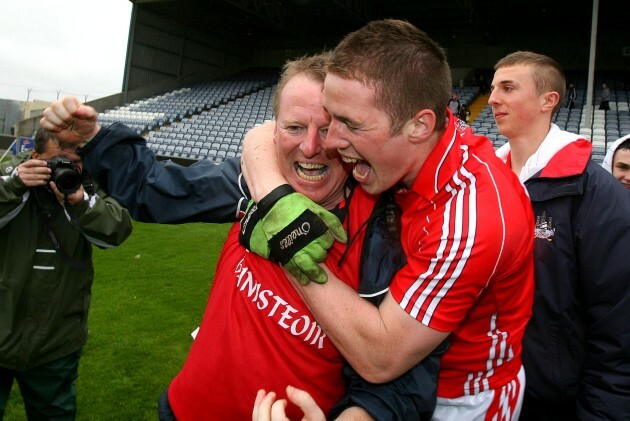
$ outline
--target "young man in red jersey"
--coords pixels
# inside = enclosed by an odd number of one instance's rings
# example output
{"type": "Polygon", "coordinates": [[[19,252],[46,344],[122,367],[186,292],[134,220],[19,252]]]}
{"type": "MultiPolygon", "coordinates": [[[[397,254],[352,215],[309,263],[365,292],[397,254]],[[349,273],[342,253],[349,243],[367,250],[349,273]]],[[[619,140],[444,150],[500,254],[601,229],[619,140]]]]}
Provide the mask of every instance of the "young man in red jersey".
{"type": "MultiPolygon", "coordinates": [[[[444,51],[421,30],[404,21],[386,20],[372,22],[345,37],[333,51],[324,86],[324,107],[332,115],[325,146],[339,153],[344,161],[353,164],[353,176],[364,190],[374,195],[392,189],[402,210],[402,244],[408,263],[397,273],[383,302],[377,308],[357,299],[356,293],[329,271],[326,285],[293,283],[334,344],[360,374],[370,382],[385,382],[405,372],[449,337],[450,347],[443,356],[438,381],[438,400],[433,419],[517,419],[522,401],[524,373],[521,361],[521,341],[531,310],[533,294],[532,235],[533,219],[529,201],[516,176],[496,157],[490,141],[472,134],[469,127],[452,115],[446,106],[451,90],[451,75],[444,51]]],[[[269,166],[269,156],[261,159],[260,130],[249,138],[244,151],[246,177],[257,198],[265,197],[277,184],[277,178],[260,177],[269,166]],[[255,181],[248,174],[258,174],[255,181]]]]}

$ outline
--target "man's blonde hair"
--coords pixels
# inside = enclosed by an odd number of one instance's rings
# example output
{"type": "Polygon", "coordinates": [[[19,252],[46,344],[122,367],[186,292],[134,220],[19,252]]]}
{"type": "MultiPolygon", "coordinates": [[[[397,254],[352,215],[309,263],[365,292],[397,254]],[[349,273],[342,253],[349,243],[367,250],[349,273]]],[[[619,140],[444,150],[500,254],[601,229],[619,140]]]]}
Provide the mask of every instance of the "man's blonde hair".
{"type": "Polygon", "coordinates": [[[553,59],[545,55],[528,51],[517,51],[506,56],[497,62],[494,68],[495,71],[501,68],[512,67],[519,65],[524,65],[532,68],[532,74],[536,89],[538,95],[548,92],[557,92],[560,97],[558,103],[553,111],[555,113],[562,105],[566,92],[566,77],[560,65],[553,59]]]}
{"type": "Polygon", "coordinates": [[[281,75],[274,95],[273,104],[273,111],[276,118],[279,112],[281,92],[291,78],[298,75],[305,75],[311,80],[319,83],[323,86],[324,81],[326,74],[326,67],[330,56],[330,52],[324,52],[319,54],[310,56],[305,56],[286,62],[281,75]]]}

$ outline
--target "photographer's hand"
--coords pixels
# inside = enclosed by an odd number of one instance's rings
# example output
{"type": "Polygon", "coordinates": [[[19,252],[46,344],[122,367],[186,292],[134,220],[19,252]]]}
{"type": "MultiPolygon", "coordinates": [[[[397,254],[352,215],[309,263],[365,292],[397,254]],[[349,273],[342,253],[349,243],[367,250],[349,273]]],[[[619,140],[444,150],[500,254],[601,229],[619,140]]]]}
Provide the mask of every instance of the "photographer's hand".
{"type": "Polygon", "coordinates": [[[50,186],[54,193],[59,203],[63,206],[65,206],[66,200],[71,205],[76,205],[83,201],[84,201],[85,197],[84,193],[84,189],[82,185],[73,193],[68,195],[67,196],[60,192],[56,186],[54,182],[50,181],[50,186]]]}
{"type": "Polygon", "coordinates": [[[47,108],[43,112],[44,117],[40,121],[40,125],[44,128],[56,134],[57,139],[63,142],[74,144],[86,142],[90,140],[97,134],[101,127],[97,122],[98,114],[95,109],[89,106],[81,104],[76,97],[68,96],[60,100],[55,101],[47,108]]]}
{"type": "Polygon", "coordinates": [[[47,165],[46,161],[37,159],[30,159],[17,166],[17,176],[25,186],[29,187],[44,186],[48,184],[51,174],[51,170],[47,165]]]}

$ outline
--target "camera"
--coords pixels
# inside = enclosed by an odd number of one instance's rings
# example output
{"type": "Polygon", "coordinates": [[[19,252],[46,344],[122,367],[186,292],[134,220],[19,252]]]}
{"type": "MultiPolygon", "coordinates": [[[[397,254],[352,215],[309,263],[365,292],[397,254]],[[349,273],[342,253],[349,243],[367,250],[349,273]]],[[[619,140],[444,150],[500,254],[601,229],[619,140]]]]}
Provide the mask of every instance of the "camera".
{"type": "Polygon", "coordinates": [[[48,166],[51,170],[51,179],[56,185],[58,190],[65,195],[70,195],[78,190],[82,183],[82,176],[77,166],[73,161],[59,156],[46,161],[48,166]]]}

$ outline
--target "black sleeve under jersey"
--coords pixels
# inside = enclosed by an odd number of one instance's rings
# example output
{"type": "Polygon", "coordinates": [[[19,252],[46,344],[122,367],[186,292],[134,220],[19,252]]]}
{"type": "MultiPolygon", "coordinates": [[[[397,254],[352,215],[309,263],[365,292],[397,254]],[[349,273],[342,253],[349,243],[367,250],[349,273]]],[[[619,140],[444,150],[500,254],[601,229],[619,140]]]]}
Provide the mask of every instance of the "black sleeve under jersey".
{"type": "MultiPolygon", "coordinates": [[[[396,420],[407,421],[431,419],[437,401],[437,379],[441,358],[448,347],[448,339],[422,361],[401,376],[387,383],[377,384],[367,382],[345,361],[343,375],[346,386],[346,394],[329,412],[328,419],[335,419],[347,408],[355,406],[363,407],[376,421],[396,420]]],[[[395,274],[407,262],[400,243],[400,212],[391,194],[388,192],[381,195],[368,222],[362,250],[360,276],[359,294],[373,304],[378,306],[388,291],[389,285],[395,274]]]]}
{"type": "Polygon", "coordinates": [[[78,151],[82,159],[84,167],[101,187],[128,209],[134,219],[143,222],[170,223],[201,222],[223,223],[237,221],[240,211],[244,210],[249,199],[249,192],[241,175],[240,158],[232,158],[218,165],[208,160],[201,160],[187,167],[171,161],[159,161],[151,149],[147,147],[145,139],[121,123],[116,123],[106,128],[102,128],[92,141],[78,151]]]}

